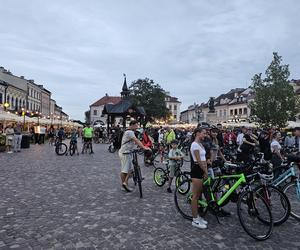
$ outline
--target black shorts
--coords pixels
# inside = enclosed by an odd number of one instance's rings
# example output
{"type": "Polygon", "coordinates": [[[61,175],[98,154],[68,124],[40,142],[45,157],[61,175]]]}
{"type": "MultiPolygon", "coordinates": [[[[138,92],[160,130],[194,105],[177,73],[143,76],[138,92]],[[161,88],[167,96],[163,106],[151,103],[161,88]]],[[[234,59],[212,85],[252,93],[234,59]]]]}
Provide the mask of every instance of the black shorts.
{"type": "Polygon", "coordinates": [[[201,167],[197,164],[192,164],[191,171],[191,178],[199,179],[203,179],[204,177],[204,172],[201,167]]]}
{"type": "Polygon", "coordinates": [[[84,138],[84,142],[87,143],[88,142],[92,142],[92,138],[84,138]]]}

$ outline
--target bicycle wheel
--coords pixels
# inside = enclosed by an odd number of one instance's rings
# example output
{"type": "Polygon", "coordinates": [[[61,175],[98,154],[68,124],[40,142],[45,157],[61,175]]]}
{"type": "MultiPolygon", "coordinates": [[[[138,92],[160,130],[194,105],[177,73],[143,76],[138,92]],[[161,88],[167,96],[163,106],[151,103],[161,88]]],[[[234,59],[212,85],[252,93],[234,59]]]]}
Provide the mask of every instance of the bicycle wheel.
{"type": "Polygon", "coordinates": [[[274,225],[277,226],[283,224],[288,218],[290,214],[291,208],[290,203],[286,195],[278,188],[274,186],[268,185],[265,189],[262,185],[255,188],[254,191],[260,193],[270,207],[272,213],[273,221],[274,225]]]}
{"type": "MultiPolygon", "coordinates": [[[[175,206],[177,210],[185,219],[192,220],[192,216],[191,203],[193,195],[193,193],[191,192],[187,192],[184,194],[179,191],[181,189],[183,189],[182,185],[183,186],[185,186],[187,181],[188,182],[191,183],[191,179],[189,178],[185,180],[175,189],[174,196],[174,200],[175,206]]],[[[198,201],[198,214],[202,217],[206,215],[208,208],[206,204],[206,206],[202,206],[203,202],[198,201]]]]}
{"type": "Polygon", "coordinates": [[[167,179],[167,174],[165,170],[161,168],[156,168],[154,171],[154,181],[157,186],[162,187],[165,183],[167,179]]]}
{"type": "Polygon", "coordinates": [[[294,180],[296,181],[293,181],[284,186],[283,189],[284,194],[288,197],[291,207],[291,216],[297,219],[298,220],[300,220],[300,184],[299,180],[294,180]]]}
{"type": "Polygon", "coordinates": [[[273,220],[271,211],[267,203],[261,194],[257,192],[251,191],[244,191],[239,197],[237,204],[237,209],[239,220],[243,228],[248,235],[253,238],[259,241],[265,240],[269,238],[272,232],[273,228],[273,220]]]}
{"type": "Polygon", "coordinates": [[[140,168],[137,164],[136,166],[135,164],[134,169],[136,181],[138,185],[140,196],[140,198],[143,198],[142,187],[141,182],[142,184],[142,177],[140,168]]]}
{"type": "Polygon", "coordinates": [[[190,175],[187,174],[189,173],[181,173],[176,177],[175,182],[176,188],[178,188],[178,193],[183,194],[183,195],[189,192],[190,190],[190,183],[189,181],[185,181],[190,179],[190,175]]]}
{"type": "Polygon", "coordinates": [[[75,152],[75,145],[74,144],[70,144],[70,146],[69,150],[70,156],[73,156],[75,152]]]}
{"type": "Polygon", "coordinates": [[[55,150],[56,154],[62,156],[60,155],[65,155],[67,151],[68,148],[66,144],[64,143],[58,143],[56,146],[55,150]]]}

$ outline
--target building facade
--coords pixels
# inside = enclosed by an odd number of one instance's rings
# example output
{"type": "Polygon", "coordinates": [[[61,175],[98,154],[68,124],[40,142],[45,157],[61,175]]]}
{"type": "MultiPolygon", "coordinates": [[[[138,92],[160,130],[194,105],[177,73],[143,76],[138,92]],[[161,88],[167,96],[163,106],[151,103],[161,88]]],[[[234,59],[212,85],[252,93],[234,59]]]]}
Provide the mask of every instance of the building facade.
{"type": "MultiPolygon", "coordinates": [[[[23,109],[27,111],[28,114],[33,113],[39,113],[41,116],[49,118],[55,113],[59,116],[61,116],[60,112],[62,109],[58,111],[55,107],[56,103],[55,100],[51,99],[52,95],[50,91],[46,89],[43,85],[39,85],[34,82],[34,80],[28,80],[23,76],[18,77],[14,75],[8,70],[3,67],[0,67],[0,105],[3,109],[5,103],[9,104],[6,110],[11,111],[19,111],[23,109]]],[[[67,113],[64,117],[68,117],[67,113]]]]}
{"type": "Polygon", "coordinates": [[[171,120],[174,121],[179,122],[180,120],[180,109],[181,103],[178,99],[178,98],[167,95],[166,99],[165,100],[166,106],[169,110],[171,114],[171,120]]]}
{"type": "Polygon", "coordinates": [[[114,104],[114,105],[120,102],[121,101],[121,97],[119,96],[110,96],[107,94],[101,98],[97,101],[90,105],[90,122],[91,124],[95,124],[97,122],[101,122],[105,124],[107,123],[107,115],[102,115],[103,110],[105,105],[108,104],[114,104]]]}

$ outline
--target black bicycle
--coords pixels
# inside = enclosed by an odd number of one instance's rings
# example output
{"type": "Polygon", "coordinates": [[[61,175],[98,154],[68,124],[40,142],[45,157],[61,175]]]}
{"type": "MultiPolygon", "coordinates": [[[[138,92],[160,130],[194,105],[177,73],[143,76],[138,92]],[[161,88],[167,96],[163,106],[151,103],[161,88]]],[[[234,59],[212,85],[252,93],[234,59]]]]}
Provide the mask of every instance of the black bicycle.
{"type": "Polygon", "coordinates": [[[57,139],[55,143],[55,150],[56,154],[60,156],[65,155],[68,149],[68,147],[64,142],[63,144],[62,139],[57,139]]]}
{"type": "Polygon", "coordinates": [[[92,154],[93,150],[92,152],[92,140],[86,140],[83,145],[82,152],[82,154],[86,153],[87,155],[87,153],[92,154]]]}
{"type": "Polygon", "coordinates": [[[135,186],[138,185],[140,196],[140,198],[143,198],[142,185],[143,178],[142,176],[141,169],[138,163],[137,154],[142,150],[140,149],[135,149],[127,153],[122,153],[124,154],[131,155],[132,157],[133,168],[133,172],[132,175],[135,186]]]}

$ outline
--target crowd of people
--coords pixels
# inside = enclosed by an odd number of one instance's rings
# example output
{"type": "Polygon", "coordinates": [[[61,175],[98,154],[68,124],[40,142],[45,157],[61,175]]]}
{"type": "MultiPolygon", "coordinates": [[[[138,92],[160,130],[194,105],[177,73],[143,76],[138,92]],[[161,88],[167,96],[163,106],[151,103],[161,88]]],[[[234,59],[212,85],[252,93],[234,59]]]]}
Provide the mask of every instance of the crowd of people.
{"type": "MultiPolygon", "coordinates": [[[[122,189],[127,192],[132,192],[128,186],[128,179],[133,167],[130,154],[123,154],[132,150],[137,145],[146,150],[155,150],[156,147],[164,146],[168,152],[170,168],[169,184],[166,190],[170,193],[172,192],[171,187],[172,180],[174,176],[174,162],[182,158],[183,154],[178,149],[178,145],[188,140],[188,148],[191,159],[191,171],[192,189],[193,195],[191,203],[192,214],[193,218],[192,225],[198,228],[203,229],[207,228],[208,222],[198,215],[198,200],[203,191],[203,180],[207,178],[214,164],[220,164],[220,162],[233,161],[243,163],[248,163],[254,160],[254,154],[260,152],[264,154],[264,159],[272,162],[274,167],[281,165],[284,160],[284,155],[281,153],[283,148],[293,149],[296,154],[300,152],[299,142],[300,142],[300,127],[286,133],[281,133],[277,128],[263,129],[254,129],[243,127],[235,129],[227,128],[222,128],[221,124],[209,127],[198,127],[194,130],[180,129],[173,129],[169,127],[151,128],[146,128],[141,134],[137,133],[138,126],[136,121],[132,121],[129,127],[123,134],[120,147],[119,154],[121,161],[121,177],[122,189]],[[230,155],[229,151],[234,151],[235,158],[228,158],[230,155]]],[[[219,216],[230,216],[230,213],[221,208],[219,216]]]]}

